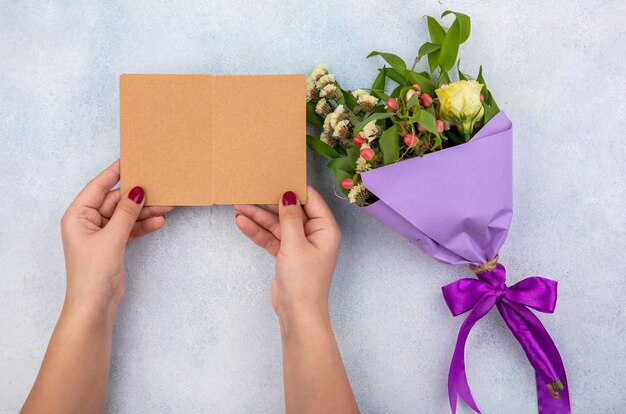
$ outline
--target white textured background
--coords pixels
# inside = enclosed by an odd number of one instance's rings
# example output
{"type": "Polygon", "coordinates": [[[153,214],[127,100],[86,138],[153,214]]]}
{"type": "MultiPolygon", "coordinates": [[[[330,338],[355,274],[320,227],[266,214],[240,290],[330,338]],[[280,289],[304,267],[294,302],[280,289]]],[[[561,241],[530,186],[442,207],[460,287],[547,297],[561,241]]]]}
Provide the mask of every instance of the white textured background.
{"type": "MultiPolygon", "coordinates": [[[[58,218],[86,181],[118,157],[118,75],[123,72],[245,74],[308,73],[316,63],[328,63],[344,87],[370,86],[381,60],[364,58],[372,49],[394,52],[411,61],[427,37],[425,14],[436,15],[451,7],[472,16],[473,32],[461,55],[465,72],[476,73],[480,63],[500,105],[514,121],[514,221],[502,255],[511,283],[536,273],[559,280],[559,301],[555,315],[540,315],[560,350],[569,376],[573,413],[622,413],[626,411],[626,253],[625,133],[626,9],[624,1],[543,2],[379,1],[296,2],[231,0],[196,3],[140,1],[118,2],[15,2],[3,0],[0,5],[0,390],[0,413],[16,412],[30,389],[62,303],[65,280],[58,218]]],[[[238,234],[230,206],[207,208],[181,208],[172,213],[163,231],[133,244],[128,253],[128,294],[116,321],[108,413],[208,412],[267,413],[283,411],[279,330],[270,305],[269,286],[273,270],[273,260],[238,234]]],[[[449,412],[446,388],[448,366],[461,317],[452,319],[440,294],[439,286],[470,274],[467,270],[438,264],[373,219],[332,195],[331,176],[320,159],[309,153],[308,179],[327,198],[343,229],[344,241],[332,292],[332,322],[362,411],[368,413],[449,412]]],[[[536,413],[535,377],[518,344],[494,309],[471,333],[467,353],[468,376],[478,403],[485,413],[536,413]]]]}

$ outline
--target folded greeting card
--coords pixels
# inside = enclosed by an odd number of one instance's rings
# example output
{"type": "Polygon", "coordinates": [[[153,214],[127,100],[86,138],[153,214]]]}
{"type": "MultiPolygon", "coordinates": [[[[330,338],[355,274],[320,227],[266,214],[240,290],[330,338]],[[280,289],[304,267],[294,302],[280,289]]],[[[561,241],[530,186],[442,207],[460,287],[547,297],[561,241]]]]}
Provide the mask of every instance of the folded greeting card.
{"type": "Polygon", "coordinates": [[[135,185],[141,185],[146,191],[146,205],[153,205],[276,204],[285,191],[295,191],[302,203],[306,201],[306,150],[304,137],[306,132],[305,77],[301,75],[234,76],[123,74],[120,78],[120,136],[121,184],[123,193],[135,185]]]}

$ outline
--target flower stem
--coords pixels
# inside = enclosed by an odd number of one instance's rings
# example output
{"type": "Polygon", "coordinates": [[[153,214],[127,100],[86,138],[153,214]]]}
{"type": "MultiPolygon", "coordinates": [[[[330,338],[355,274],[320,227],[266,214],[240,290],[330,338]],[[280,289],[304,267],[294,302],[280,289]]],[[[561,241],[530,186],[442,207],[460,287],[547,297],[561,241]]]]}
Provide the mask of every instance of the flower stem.
{"type": "Polygon", "coordinates": [[[565,388],[560,380],[556,380],[556,381],[547,384],[547,386],[550,391],[552,395],[555,399],[559,399],[559,392],[557,391],[561,391],[565,388]]]}

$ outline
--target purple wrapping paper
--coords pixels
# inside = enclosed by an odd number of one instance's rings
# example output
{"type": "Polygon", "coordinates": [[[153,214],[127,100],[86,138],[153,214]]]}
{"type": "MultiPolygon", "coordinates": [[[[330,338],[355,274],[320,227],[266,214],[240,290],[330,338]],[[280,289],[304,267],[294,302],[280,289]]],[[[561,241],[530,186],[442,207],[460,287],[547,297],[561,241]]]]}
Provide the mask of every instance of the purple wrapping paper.
{"type": "Polygon", "coordinates": [[[408,239],[425,252],[441,262],[451,264],[479,264],[493,258],[505,241],[512,216],[512,123],[503,112],[498,112],[468,143],[382,167],[360,174],[364,185],[380,200],[362,209],[408,239]]]}
{"type": "MultiPolygon", "coordinates": [[[[365,187],[380,199],[362,209],[406,238],[420,249],[440,262],[456,265],[465,264],[480,264],[494,258],[505,241],[512,218],[512,123],[504,112],[499,112],[467,143],[365,172],[360,175],[365,187]]],[[[505,269],[500,264],[491,272],[480,274],[477,279],[462,279],[443,288],[444,297],[454,316],[470,311],[459,332],[450,370],[448,386],[452,413],[456,412],[457,394],[476,412],[480,412],[470,391],[465,372],[464,355],[465,342],[473,325],[495,305],[522,347],[536,372],[539,414],[570,413],[569,397],[564,367],[557,349],[543,325],[527,306],[543,312],[552,312],[556,303],[556,282],[538,277],[526,279],[508,288],[505,283],[505,269]],[[565,386],[559,399],[555,399],[546,385],[560,379],[565,386]]]]}

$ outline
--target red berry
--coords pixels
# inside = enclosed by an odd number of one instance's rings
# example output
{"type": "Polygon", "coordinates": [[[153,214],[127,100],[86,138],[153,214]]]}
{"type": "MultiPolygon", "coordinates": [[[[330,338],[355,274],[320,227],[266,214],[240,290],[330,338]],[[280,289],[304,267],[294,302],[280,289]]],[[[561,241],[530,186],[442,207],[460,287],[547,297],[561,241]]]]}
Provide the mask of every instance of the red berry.
{"type": "Polygon", "coordinates": [[[421,87],[420,85],[416,83],[417,84],[413,84],[413,87],[419,92],[421,92],[421,87]]]}
{"type": "Polygon", "coordinates": [[[433,101],[433,100],[428,94],[424,93],[420,96],[420,101],[422,105],[422,106],[427,107],[431,105],[433,101]]]}
{"type": "Polygon", "coordinates": [[[481,103],[484,102],[484,96],[481,92],[480,97],[480,101],[481,103]]]}
{"type": "Polygon", "coordinates": [[[365,138],[363,138],[359,133],[357,136],[353,138],[353,140],[354,144],[360,147],[360,146],[366,142],[365,138]]]}
{"type": "Polygon", "coordinates": [[[436,120],[436,127],[438,132],[441,133],[444,131],[444,122],[441,120],[436,120]]]}
{"type": "Polygon", "coordinates": [[[417,92],[413,89],[409,89],[406,94],[406,102],[408,102],[411,98],[412,96],[416,95],[417,92]]]}
{"type": "Polygon", "coordinates": [[[387,107],[393,111],[395,111],[394,112],[398,110],[398,104],[397,99],[393,98],[389,98],[389,99],[387,102],[387,107]]]}
{"type": "Polygon", "coordinates": [[[360,150],[360,156],[364,158],[364,159],[368,161],[372,159],[374,156],[374,151],[370,148],[364,148],[360,150]]]}
{"type": "Polygon", "coordinates": [[[412,148],[416,146],[419,140],[417,136],[412,134],[407,134],[406,136],[405,134],[404,140],[405,144],[410,148],[412,148]]]}
{"type": "Polygon", "coordinates": [[[351,189],[354,185],[354,183],[352,179],[350,178],[346,178],[341,181],[341,187],[346,190],[347,190],[351,189]]]}
{"type": "Polygon", "coordinates": [[[422,126],[422,125],[418,123],[417,126],[418,131],[423,132],[427,130],[422,126]]]}

